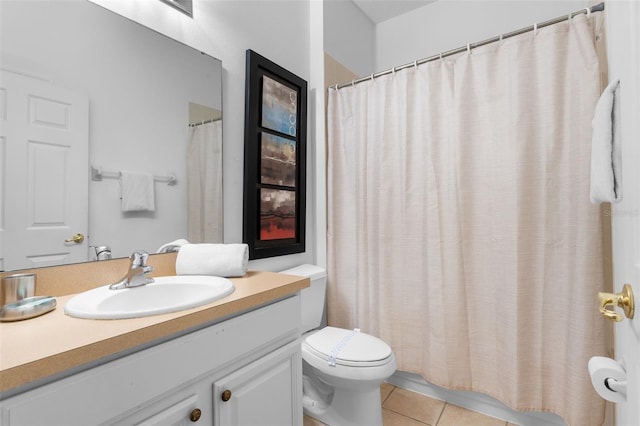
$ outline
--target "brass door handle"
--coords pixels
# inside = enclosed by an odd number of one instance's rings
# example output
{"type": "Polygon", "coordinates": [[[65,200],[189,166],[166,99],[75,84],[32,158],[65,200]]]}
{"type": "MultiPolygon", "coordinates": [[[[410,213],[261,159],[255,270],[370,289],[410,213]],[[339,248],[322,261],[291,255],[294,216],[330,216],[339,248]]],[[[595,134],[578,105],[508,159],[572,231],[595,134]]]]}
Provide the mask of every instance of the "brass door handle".
{"type": "Polygon", "coordinates": [[[616,305],[623,309],[625,316],[629,319],[633,319],[635,310],[634,299],[631,285],[625,283],[622,290],[620,293],[606,293],[600,292],[598,295],[600,303],[600,313],[606,317],[614,321],[619,322],[624,319],[621,315],[614,311],[607,309],[607,305],[616,305]]]}
{"type": "Polygon", "coordinates": [[[66,241],[64,242],[72,242],[78,244],[82,243],[84,240],[84,235],[80,233],[76,233],[72,238],[64,240],[66,241]]]}
{"type": "Polygon", "coordinates": [[[230,400],[232,395],[232,392],[228,389],[223,392],[222,391],[221,397],[222,401],[226,402],[230,400]]]}

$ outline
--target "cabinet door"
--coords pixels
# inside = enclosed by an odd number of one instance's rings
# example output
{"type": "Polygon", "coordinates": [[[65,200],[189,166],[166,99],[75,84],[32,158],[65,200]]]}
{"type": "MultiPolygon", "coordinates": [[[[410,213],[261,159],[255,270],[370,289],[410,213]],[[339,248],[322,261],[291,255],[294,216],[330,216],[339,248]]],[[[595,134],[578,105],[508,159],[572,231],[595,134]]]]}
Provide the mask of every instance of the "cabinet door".
{"type": "Polygon", "coordinates": [[[302,403],[301,350],[299,341],[295,341],[268,355],[244,367],[214,383],[213,398],[215,424],[221,426],[253,426],[257,425],[266,426],[275,426],[298,425],[302,424],[302,403]]]}
{"type": "Polygon", "coordinates": [[[213,424],[212,391],[213,376],[204,376],[202,379],[186,386],[178,387],[169,391],[165,395],[147,403],[136,407],[128,412],[122,413],[106,422],[100,424],[100,426],[191,426],[206,425],[210,426],[213,424]]]}

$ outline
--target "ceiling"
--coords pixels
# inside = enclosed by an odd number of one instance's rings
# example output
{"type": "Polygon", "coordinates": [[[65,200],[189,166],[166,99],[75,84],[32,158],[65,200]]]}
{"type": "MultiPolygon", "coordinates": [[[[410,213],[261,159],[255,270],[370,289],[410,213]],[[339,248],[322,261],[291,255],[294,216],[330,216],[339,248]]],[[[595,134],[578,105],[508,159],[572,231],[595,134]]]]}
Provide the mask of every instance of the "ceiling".
{"type": "Polygon", "coordinates": [[[375,24],[379,23],[413,10],[435,1],[437,0],[352,0],[375,24]]]}

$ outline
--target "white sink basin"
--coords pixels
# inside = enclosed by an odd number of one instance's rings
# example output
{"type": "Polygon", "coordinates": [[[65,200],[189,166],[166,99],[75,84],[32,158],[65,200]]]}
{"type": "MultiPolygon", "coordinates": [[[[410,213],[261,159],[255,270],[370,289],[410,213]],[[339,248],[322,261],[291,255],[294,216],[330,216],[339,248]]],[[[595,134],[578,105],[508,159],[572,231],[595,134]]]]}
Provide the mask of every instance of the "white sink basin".
{"type": "Polygon", "coordinates": [[[175,276],[154,277],[154,282],[143,286],[115,290],[109,289],[109,285],[96,288],[76,295],[67,302],[64,309],[66,314],[74,317],[92,319],[116,319],[133,318],[173,312],[200,306],[220,299],[232,293],[236,289],[230,279],[212,276],[197,276],[183,275],[175,276]]]}

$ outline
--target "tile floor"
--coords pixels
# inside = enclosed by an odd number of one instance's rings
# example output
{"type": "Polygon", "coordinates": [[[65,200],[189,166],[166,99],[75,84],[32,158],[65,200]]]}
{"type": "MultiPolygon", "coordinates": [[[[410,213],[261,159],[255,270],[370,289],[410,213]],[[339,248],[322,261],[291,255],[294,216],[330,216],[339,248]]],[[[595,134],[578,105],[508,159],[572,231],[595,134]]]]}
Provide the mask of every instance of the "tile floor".
{"type": "MultiPolygon", "coordinates": [[[[381,387],[381,395],[384,426],[509,426],[514,425],[506,421],[494,418],[434,399],[424,395],[384,383],[381,387]]],[[[312,418],[304,416],[304,426],[323,426],[323,424],[312,418]]]]}

